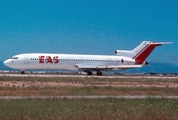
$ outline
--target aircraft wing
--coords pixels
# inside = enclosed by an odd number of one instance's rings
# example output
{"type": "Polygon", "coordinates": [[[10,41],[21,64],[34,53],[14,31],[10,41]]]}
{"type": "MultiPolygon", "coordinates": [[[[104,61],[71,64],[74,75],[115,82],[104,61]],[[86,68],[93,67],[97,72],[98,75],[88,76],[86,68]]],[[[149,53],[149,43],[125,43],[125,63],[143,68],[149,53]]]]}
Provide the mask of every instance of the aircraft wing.
{"type": "Polygon", "coordinates": [[[106,65],[108,66],[102,65],[77,65],[75,66],[79,68],[77,69],[95,69],[93,70],[102,69],[126,69],[135,68],[139,68],[143,66],[141,65],[106,65]]]}
{"type": "Polygon", "coordinates": [[[139,68],[143,66],[141,65],[110,65],[108,66],[107,67],[107,68],[112,69],[124,69],[135,68],[139,68]]]}

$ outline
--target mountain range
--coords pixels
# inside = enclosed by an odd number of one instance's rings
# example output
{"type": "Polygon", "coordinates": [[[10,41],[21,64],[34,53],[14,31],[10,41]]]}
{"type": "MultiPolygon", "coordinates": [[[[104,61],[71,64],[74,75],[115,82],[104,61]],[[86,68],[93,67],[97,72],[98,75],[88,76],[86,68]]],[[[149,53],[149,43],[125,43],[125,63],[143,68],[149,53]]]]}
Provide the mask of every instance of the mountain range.
{"type": "Polygon", "coordinates": [[[173,64],[169,63],[163,63],[153,62],[149,62],[151,63],[147,66],[144,66],[140,68],[126,70],[129,72],[134,73],[178,73],[178,65],[173,64]]]}
{"type": "MultiPolygon", "coordinates": [[[[147,66],[143,66],[142,68],[138,68],[125,70],[126,72],[133,73],[178,73],[178,65],[176,65],[169,63],[164,63],[150,62],[151,63],[147,66]]],[[[2,61],[0,61],[0,70],[13,70],[13,69],[8,67],[4,65],[2,61]]]]}

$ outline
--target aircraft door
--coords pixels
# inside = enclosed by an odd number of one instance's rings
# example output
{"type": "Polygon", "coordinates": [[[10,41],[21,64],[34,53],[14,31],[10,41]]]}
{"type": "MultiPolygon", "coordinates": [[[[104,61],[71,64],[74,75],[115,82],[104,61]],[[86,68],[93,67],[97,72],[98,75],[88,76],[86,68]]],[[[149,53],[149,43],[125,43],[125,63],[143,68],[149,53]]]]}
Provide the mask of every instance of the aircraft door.
{"type": "Polygon", "coordinates": [[[29,57],[30,56],[26,55],[24,57],[24,63],[27,64],[29,63],[29,57]]]}

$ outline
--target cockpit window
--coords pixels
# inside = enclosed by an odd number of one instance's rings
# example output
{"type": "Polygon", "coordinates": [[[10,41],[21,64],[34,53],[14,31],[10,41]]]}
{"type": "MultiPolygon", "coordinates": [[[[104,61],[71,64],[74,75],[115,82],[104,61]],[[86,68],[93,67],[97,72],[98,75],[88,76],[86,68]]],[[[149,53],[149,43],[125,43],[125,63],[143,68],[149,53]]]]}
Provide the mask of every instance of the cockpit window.
{"type": "Polygon", "coordinates": [[[18,57],[13,57],[10,59],[18,59],[18,57]]]}

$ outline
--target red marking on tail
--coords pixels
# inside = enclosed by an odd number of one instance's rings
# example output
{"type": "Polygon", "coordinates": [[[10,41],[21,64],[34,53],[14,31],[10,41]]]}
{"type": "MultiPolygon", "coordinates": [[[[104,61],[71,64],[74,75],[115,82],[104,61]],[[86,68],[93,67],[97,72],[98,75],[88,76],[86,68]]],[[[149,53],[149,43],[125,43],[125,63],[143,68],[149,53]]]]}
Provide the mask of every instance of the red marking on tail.
{"type": "Polygon", "coordinates": [[[150,54],[154,49],[155,47],[163,45],[161,44],[149,44],[143,48],[133,59],[135,59],[136,60],[138,64],[143,64],[143,63],[145,60],[150,54]]]}

